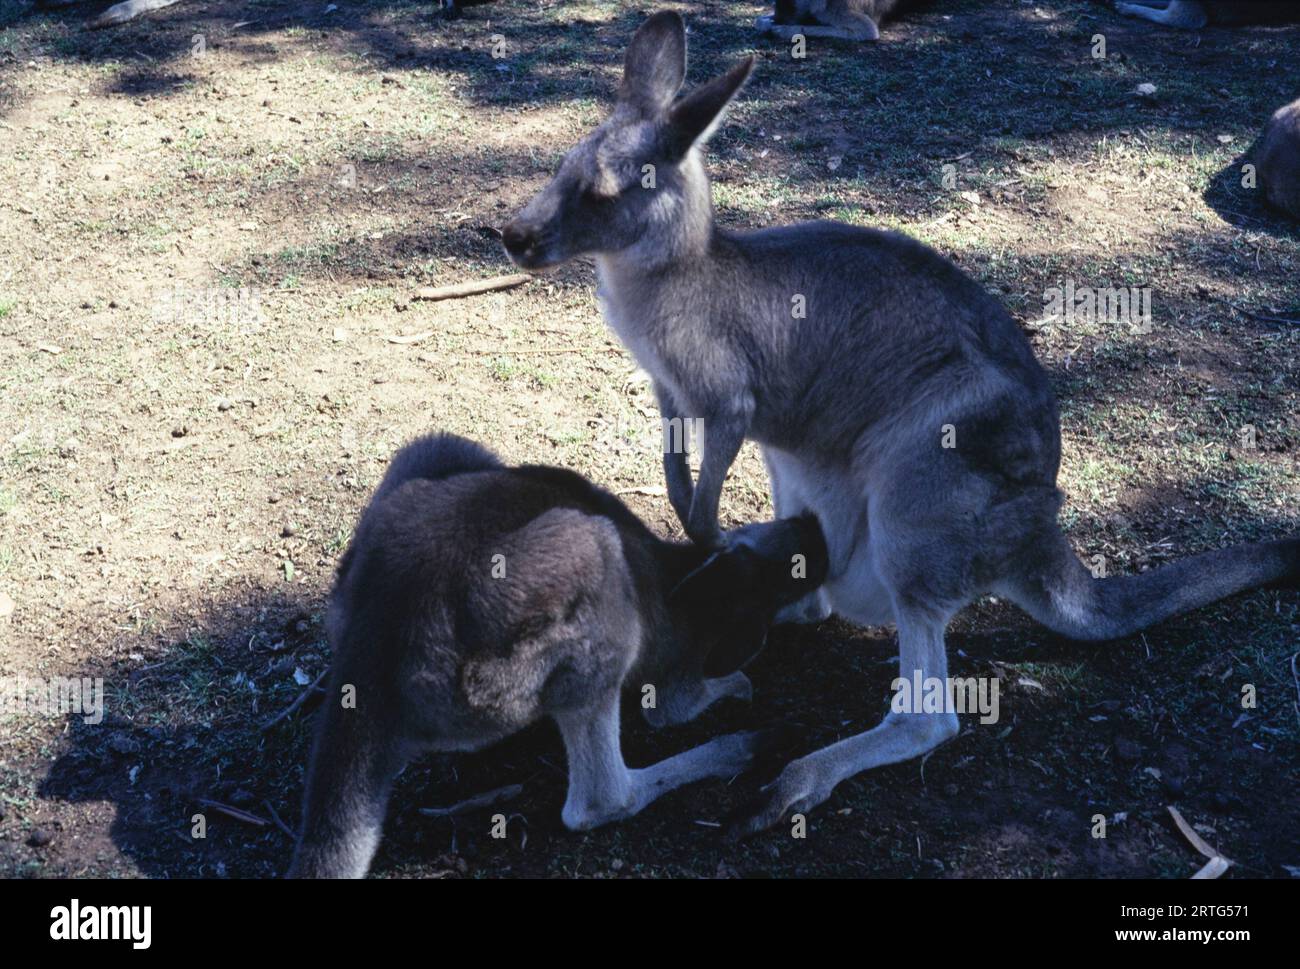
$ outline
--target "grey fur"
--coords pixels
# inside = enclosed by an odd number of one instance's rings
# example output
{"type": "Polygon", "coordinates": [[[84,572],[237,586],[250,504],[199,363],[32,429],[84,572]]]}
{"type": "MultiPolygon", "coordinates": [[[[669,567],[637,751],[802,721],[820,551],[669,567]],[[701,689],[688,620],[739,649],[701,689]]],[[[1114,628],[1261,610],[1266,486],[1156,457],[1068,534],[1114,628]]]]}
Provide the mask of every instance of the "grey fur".
{"type": "MultiPolygon", "coordinates": [[[[518,264],[537,269],[586,253],[595,253],[605,318],[654,379],[664,417],[702,417],[705,441],[698,483],[692,483],[685,454],[664,455],[670,500],[690,535],[699,542],[720,543],[716,512],[723,481],[743,439],[752,438],[764,448],[779,517],[813,511],[821,521],[831,554],[826,603],[852,622],[898,626],[901,676],[947,677],[943,632],[955,612],[984,593],[1000,592],[1064,635],[1087,639],[1114,638],[1246,588],[1298,576],[1300,540],[1243,546],[1196,557],[1138,576],[1095,580],[1073,553],[1058,526],[1059,419],[1049,381],[1007,311],[947,259],[903,235],[821,221],[744,233],[716,227],[699,144],[750,71],[749,60],[674,102],[685,71],[685,26],[676,14],[658,13],[644,23],[628,47],[622,96],[610,119],[570,152],[555,178],[502,233],[508,251],[518,264]],[[656,187],[644,189],[633,175],[653,164],[656,187]],[[593,183],[607,186],[599,201],[588,196],[593,183]]],[[[823,801],[838,782],[866,768],[914,757],[957,733],[956,714],[890,714],[879,727],[791,763],[743,830],[755,830],[823,801]]],[[[827,609],[804,602],[813,617],[827,609]]]]}
{"type": "Polygon", "coordinates": [[[759,17],[755,22],[756,29],[761,33],[788,40],[799,34],[812,37],[824,37],[858,41],[874,41],[879,39],[879,24],[908,4],[910,0],[777,0],[773,14],[759,17]]]}
{"type": "Polygon", "coordinates": [[[1277,110],[1265,129],[1255,153],[1259,182],[1270,204],[1300,221],[1300,99],[1277,110]]]}
{"type": "Polygon", "coordinates": [[[744,770],[764,740],[761,734],[730,734],[645,769],[628,770],[619,748],[619,695],[623,687],[655,686],[656,704],[645,716],[655,726],[688,721],[721,697],[750,698],[750,683],[739,668],[760,649],[775,611],[808,593],[826,574],[826,548],[812,516],[741,528],[724,551],[658,540],[620,501],[570,471],[534,466],[508,469],[477,443],[440,434],[418,440],[397,452],[341,561],[326,620],[334,658],[308,773],[301,837],[289,874],[296,877],[358,877],[365,874],[378,844],[392,781],[407,761],[427,750],[478,750],[547,715],[558,723],[568,754],[570,783],[561,819],[574,830],[628,817],[668,790],[702,778],[731,776],[744,770]],[[805,556],[802,576],[791,565],[796,554],[805,556]],[[341,702],[352,691],[355,707],[341,702]]]}
{"type": "Polygon", "coordinates": [[[1116,1],[1116,10],[1123,15],[1145,19],[1162,25],[1186,29],[1199,29],[1210,24],[1226,26],[1300,21],[1300,6],[1292,0],[1138,0],[1131,2],[1116,1]]]}

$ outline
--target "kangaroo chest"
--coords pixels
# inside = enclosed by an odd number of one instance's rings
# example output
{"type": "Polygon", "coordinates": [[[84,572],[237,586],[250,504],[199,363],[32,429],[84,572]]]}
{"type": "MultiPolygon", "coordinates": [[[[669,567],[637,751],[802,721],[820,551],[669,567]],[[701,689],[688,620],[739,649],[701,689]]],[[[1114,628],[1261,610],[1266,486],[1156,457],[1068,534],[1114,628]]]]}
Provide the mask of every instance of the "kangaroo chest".
{"type": "Polygon", "coordinates": [[[660,303],[647,300],[633,302],[612,286],[601,276],[597,289],[597,298],[603,317],[630,352],[640,367],[667,390],[679,407],[689,413],[699,413],[704,403],[696,392],[700,382],[692,373],[691,361],[663,335],[671,327],[672,321],[661,318],[674,311],[660,303]]]}

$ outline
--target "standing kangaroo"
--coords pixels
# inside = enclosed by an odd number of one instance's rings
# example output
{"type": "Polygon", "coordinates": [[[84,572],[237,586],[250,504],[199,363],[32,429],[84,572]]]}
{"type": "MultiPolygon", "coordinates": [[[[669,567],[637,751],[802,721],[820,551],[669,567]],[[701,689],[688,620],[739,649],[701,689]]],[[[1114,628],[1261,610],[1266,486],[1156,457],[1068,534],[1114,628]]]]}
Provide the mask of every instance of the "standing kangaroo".
{"type": "Polygon", "coordinates": [[[1145,19],[1164,25],[1185,29],[1199,29],[1210,24],[1229,26],[1265,23],[1291,22],[1300,20],[1300,6],[1293,0],[1140,0],[1125,2],[1115,3],[1117,11],[1123,15],[1145,19]]]}
{"type": "Polygon", "coordinates": [[[738,668],[760,650],[775,611],[817,585],[826,576],[826,546],[814,517],[745,526],[724,552],[658,540],[618,499],[570,471],[536,466],[507,468],[481,446],[449,434],[415,440],[396,454],[340,563],[326,621],[334,658],[309,769],[301,836],[290,877],[361,877],[378,845],[391,783],[406,762],[423,751],[479,750],[548,715],[557,722],[568,754],[569,787],[561,818],[570,829],[585,829],[633,815],[664,793],[696,780],[742,773],[769,736],[761,733],[724,736],[645,768],[628,770],[619,749],[620,690],[654,686],[654,704],[642,708],[652,726],[687,722],[723,696],[750,698],[750,682],[738,668]]]}
{"type": "MultiPolygon", "coordinates": [[[[555,177],[503,231],[503,243],[517,265],[535,270],[594,252],[604,315],[654,381],[663,417],[702,417],[704,444],[698,481],[693,485],[685,454],[664,454],[669,499],[690,535],[702,543],[721,541],[716,515],[723,481],[744,438],[756,439],[764,451],[778,516],[815,512],[828,542],[831,570],[823,591],[835,612],[856,623],[898,627],[901,678],[947,678],[944,630],[956,612],[986,592],[1005,596],[1060,634],[1081,639],[1110,640],[1248,588],[1300,575],[1300,540],[1245,545],[1189,558],[1140,575],[1095,580],[1074,553],[1057,524],[1060,435],[1054,392],[1023,335],[1005,309],[947,259],[900,234],[823,222],[737,233],[716,226],[700,146],[752,69],[749,59],[677,100],[686,64],[684,24],[674,12],[650,16],[631,40],[617,104],[610,118],[568,153],[555,177]]],[[[890,713],[879,726],[789,763],[739,833],[757,830],[825,801],[837,784],[865,769],[917,757],[958,732],[957,715],[946,712],[890,713]]]]}

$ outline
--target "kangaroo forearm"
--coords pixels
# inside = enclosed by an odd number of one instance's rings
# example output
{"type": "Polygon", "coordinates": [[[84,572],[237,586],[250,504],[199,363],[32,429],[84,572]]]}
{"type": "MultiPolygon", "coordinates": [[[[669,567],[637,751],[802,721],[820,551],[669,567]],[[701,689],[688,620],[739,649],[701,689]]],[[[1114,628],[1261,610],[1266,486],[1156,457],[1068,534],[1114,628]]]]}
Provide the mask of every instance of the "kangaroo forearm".
{"type": "Polygon", "coordinates": [[[721,492],[728,470],[734,462],[746,434],[747,420],[736,418],[705,419],[704,426],[705,441],[699,477],[692,500],[687,528],[688,533],[694,541],[717,545],[721,540],[718,519],[721,492]]]}

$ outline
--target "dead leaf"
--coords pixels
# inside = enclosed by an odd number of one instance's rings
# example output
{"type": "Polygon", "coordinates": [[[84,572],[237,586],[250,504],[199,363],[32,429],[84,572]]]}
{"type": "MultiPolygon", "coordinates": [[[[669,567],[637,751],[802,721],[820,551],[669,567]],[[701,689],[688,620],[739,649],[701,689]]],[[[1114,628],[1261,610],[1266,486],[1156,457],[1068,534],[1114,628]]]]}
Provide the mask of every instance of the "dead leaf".
{"type": "Polygon", "coordinates": [[[1191,877],[1196,880],[1217,879],[1234,863],[1220,854],[1208,845],[1185,820],[1177,809],[1171,805],[1166,807],[1179,830],[1198,852],[1211,860],[1191,877]]]}

